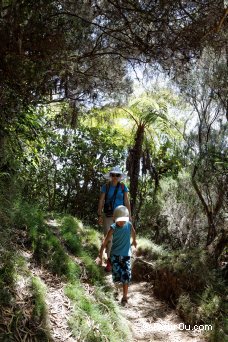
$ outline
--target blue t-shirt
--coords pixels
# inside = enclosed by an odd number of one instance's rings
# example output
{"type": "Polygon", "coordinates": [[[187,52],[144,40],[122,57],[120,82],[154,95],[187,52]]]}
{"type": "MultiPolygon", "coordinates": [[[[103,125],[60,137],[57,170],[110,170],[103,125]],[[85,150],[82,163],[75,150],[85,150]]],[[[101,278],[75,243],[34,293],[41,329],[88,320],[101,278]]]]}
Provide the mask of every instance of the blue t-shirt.
{"type": "Polygon", "coordinates": [[[111,255],[124,256],[131,256],[131,226],[132,226],[131,222],[126,222],[123,227],[119,227],[116,223],[111,224],[111,229],[113,229],[113,235],[111,251],[111,255]]]}
{"type": "MultiPolygon", "coordinates": [[[[125,184],[120,183],[118,189],[117,193],[116,194],[115,202],[113,204],[113,209],[120,205],[124,205],[124,193],[129,191],[125,184]],[[123,184],[123,188],[122,189],[122,185],[120,184],[123,184]]],[[[113,183],[110,183],[109,190],[107,194],[107,197],[106,202],[110,202],[113,198],[114,192],[116,188],[117,187],[111,184],[113,183]]],[[[104,184],[101,189],[102,194],[103,193],[106,193],[106,186],[108,186],[108,184],[104,184]]]]}

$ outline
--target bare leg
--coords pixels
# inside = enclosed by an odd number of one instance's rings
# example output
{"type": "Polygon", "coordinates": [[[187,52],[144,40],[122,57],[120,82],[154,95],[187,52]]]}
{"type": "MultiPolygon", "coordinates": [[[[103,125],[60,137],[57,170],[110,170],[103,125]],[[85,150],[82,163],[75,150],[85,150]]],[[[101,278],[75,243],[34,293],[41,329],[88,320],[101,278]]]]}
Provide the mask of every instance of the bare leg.
{"type": "MultiPolygon", "coordinates": [[[[111,217],[106,217],[104,214],[103,219],[103,225],[104,235],[105,237],[108,231],[109,231],[110,227],[113,222],[113,218],[111,217]]],[[[107,258],[110,258],[110,253],[112,245],[112,237],[111,239],[108,243],[106,247],[106,250],[107,258]]]]}
{"type": "Polygon", "coordinates": [[[128,284],[123,284],[123,299],[126,300],[127,300],[128,288],[128,284]]]}

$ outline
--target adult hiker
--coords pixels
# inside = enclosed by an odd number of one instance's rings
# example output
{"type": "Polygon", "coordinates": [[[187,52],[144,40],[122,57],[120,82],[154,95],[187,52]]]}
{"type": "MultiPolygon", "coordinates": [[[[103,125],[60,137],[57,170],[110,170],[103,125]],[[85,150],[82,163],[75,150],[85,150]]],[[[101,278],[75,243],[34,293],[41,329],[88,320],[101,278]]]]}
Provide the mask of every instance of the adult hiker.
{"type": "Polygon", "coordinates": [[[101,246],[96,262],[97,264],[102,265],[103,251],[108,244],[111,237],[113,237],[110,257],[112,266],[112,279],[115,284],[122,283],[123,289],[123,296],[121,301],[124,305],[128,300],[127,296],[128,294],[128,289],[129,283],[131,279],[131,237],[132,239],[132,245],[137,248],[136,235],[134,228],[132,224],[129,220],[129,212],[126,206],[121,205],[116,207],[113,214],[114,223],[112,224],[101,246]]]}
{"type": "MultiPolygon", "coordinates": [[[[105,237],[110,227],[113,222],[113,213],[115,208],[120,205],[124,205],[128,208],[130,219],[131,217],[131,213],[129,200],[128,195],[129,190],[126,186],[122,181],[127,177],[121,170],[119,166],[115,166],[106,174],[103,176],[109,181],[101,187],[101,192],[99,200],[98,209],[98,224],[103,226],[103,232],[105,237]]],[[[105,269],[108,272],[112,271],[111,270],[110,253],[112,241],[111,235],[106,247],[107,263],[105,269]]]]}

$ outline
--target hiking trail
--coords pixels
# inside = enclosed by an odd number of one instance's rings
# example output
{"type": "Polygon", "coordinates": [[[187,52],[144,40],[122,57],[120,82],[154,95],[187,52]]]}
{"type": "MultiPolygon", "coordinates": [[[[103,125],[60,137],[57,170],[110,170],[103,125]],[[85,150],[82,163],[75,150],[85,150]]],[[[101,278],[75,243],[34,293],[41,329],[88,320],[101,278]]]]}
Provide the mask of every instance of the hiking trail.
{"type": "MultiPolygon", "coordinates": [[[[124,308],[120,303],[122,315],[127,319],[132,334],[133,340],[130,342],[154,342],[158,341],[169,342],[205,342],[203,335],[199,330],[189,330],[190,326],[182,321],[173,309],[169,308],[167,304],[155,298],[151,284],[147,282],[134,282],[129,286],[128,303],[124,308]]],[[[106,276],[108,282],[112,283],[111,275],[106,276]]],[[[120,302],[122,291],[120,288],[118,300],[120,302]]]]}
{"type": "MultiPolygon", "coordinates": [[[[195,330],[190,330],[189,325],[185,324],[177,314],[174,309],[172,309],[164,302],[155,298],[153,294],[153,285],[149,282],[142,281],[140,282],[132,282],[129,287],[128,302],[127,306],[122,306],[120,302],[122,294],[122,288],[119,289],[119,294],[117,299],[120,306],[120,310],[127,322],[133,338],[130,342],[154,342],[158,341],[169,342],[205,342],[202,332],[195,330]]],[[[20,238],[20,254],[25,258],[28,268],[32,275],[40,278],[46,286],[46,303],[48,310],[48,323],[51,337],[49,342],[86,342],[79,337],[74,337],[68,325],[68,321],[72,315],[73,307],[69,299],[64,292],[65,283],[50,273],[44,268],[37,265],[34,261],[31,252],[25,247],[20,238]]],[[[29,282],[28,278],[23,280],[19,280],[17,289],[19,298],[24,298],[28,294],[29,282]]],[[[107,284],[114,288],[111,273],[107,273],[105,277],[107,284]]],[[[90,285],[82,283],[88,293],[90,293],[90,285]]],[[[58,226],[52,223],[52,227],[58,226]]]]}

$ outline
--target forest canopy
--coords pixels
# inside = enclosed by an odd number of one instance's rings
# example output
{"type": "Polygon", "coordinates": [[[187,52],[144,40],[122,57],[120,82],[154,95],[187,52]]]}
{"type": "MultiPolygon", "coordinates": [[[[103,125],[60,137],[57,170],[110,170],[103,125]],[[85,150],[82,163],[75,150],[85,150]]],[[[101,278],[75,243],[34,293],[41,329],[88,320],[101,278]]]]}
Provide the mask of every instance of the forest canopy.
{"type": "Polygon", "coordinates": [[[190,63],[194,63],[206,46],[211,46],[218,55],[226,52],[227,32],[227,9],[224,1],[116,1],[1,1],[1,20],[0,31],[1,37],[0,50],[1,64],[0,68],[1,84],[0,94],[1,98],[2,135],[15,116],[20,118],[22,110],[30,105],[54,100],[54,94],[58,94],[57,98],[68,99],[72,104],[74,108],[86,100],[99,100],[101,96],[124,95],[130,91],[130,86],[127,74],[127,63],[158,63],[169,73],[176,74],[183,73],[190,63]]]}

